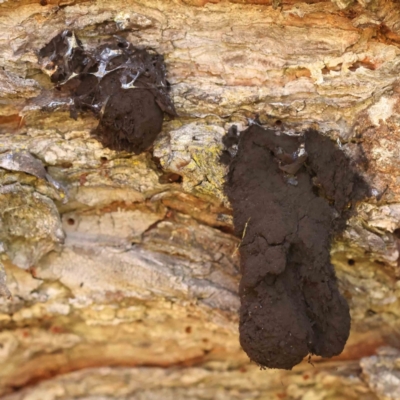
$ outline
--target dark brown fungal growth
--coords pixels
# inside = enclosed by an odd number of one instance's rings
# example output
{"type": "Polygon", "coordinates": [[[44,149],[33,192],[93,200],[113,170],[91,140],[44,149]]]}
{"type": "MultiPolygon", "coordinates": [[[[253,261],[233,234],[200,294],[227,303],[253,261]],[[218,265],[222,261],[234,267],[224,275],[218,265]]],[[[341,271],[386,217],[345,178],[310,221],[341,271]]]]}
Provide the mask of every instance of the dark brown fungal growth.
{"type": "MultiPolygon", "coordinates": [[[[240,341],[243,348],[252,360],[264,367],[290,369],[301,361],[308,353],[330,358],[341,353],[348,338],[350,327],[350,318],[348,305],[338,290],[335,272],[330,260],[330,250],[332,237],[345,226],[344,222],[351,211],[350,205],[367,195],[367,186],[353,169],[343,151],[333,142],[314,131],[309,131],[299,137],[282,134],[254,125],[241,133],[236,156],[231,159],[226,185],[226,191],[233,208],[236,234],[242,237],[240,248],[242,277],[240,288],[241,307],[240,312],[240,341]]],[[[225,142],[233,142],[231,131],[225,142]]]]}
{"type": "Polygon", "coordinates": [[[116,150],[125,150],[137,154],[149,148],[162,128],[163,113],[176,117],[175,108],[169,96],[169,84],[166,78],[166,70],[163,56],[153,52],[135,47],[124,39],[117,36],[112,43],[103,44],[92,50],[84,49],[81,42],[72,31],[64,30],[39,51],[39,60],[55,85],[66,87],[72,95],[71,116],[76,119],[80,111],[91,111],[99,120],[99,124],[94,133],[106,147],[116,150]]]}
{"type": "Polygon", "coordinates": [[[224,164],[229,165],[232,159],[236,154],[238,149],[239,137],[236,125],[232,125],[229,129],[227,133],[222,139],[225,148],[222,152],[220,157],[220,161],[224,164]]]}

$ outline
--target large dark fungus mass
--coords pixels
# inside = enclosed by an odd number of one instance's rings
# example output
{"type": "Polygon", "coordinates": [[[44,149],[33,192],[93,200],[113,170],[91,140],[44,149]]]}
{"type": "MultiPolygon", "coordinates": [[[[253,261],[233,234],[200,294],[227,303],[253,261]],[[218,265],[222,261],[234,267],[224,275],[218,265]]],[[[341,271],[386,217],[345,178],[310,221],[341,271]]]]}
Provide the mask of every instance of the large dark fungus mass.
{"type": "Polygon", "coordinates": [[[315,131],[308,131],[301,137],[282,134],[253,125],[240,135],[240,141],[234,132],[229,132],[223,142],[228,147],[223,155],[223,159],[231,158],[230,166],[225,189],[233,208],[236,233],[242,237],[240,248],[242,276],[240,287],[241,308],[240,313],[240,343],[250,358],[260,365],[271,368],[291,369],[309,354],[330,357],[341,353],[348,338],[350,327],[349,308],[346,301],[339,292],[334,269],[330,261],[330,249],[332,236],[343,228],[355,201],[367,196],[367,186],[353,169],[350,161],[335,143],[315,131]]]}
{"type": "Polygon", "coordinates": [[[169,96],[169,84],[166,78],[166,70],[163,56],[151,51],[135,47],[123,38],[115,37],[113,42],[100,45],[94,49],[84,49],[81,42],[72,31],[64,30],[39,51],[39,59],[45,70],[51,77],[51,81],[58,87],[66,87],[72,95],[71,108],[71,116],[76,119],[78,112],[89,110],[99,119],[99,125],[94,132],[105,146],[117,150],[125,150],[137,154],[149,148],[162,128],[163,112],[173,116],[177,115],[174,106],[169,96]]]}

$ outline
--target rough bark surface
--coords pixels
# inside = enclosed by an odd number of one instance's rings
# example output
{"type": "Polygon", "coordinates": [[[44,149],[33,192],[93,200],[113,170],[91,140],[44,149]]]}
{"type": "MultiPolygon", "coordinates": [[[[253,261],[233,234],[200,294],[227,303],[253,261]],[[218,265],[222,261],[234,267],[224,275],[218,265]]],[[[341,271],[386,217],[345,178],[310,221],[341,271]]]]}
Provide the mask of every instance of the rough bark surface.
{"type": "Polygon", "coordinates": [[[399,279],[400,195],[399,139],[400,125],[400,10],[397,2],[386,0],[285,1],[129,0],[102,1],[62,0],[4,0],[0,4],[0,246],[1,254],[0,280],[3,296],[0,300],[0,393],[3,399],[226,399],[397,399],[399,353],[384,346],[399,347],[400,287],[399,279]],[[371,197],[355,205],[355,212],[342,233],[336,237],[331,253],[341,292],[349,303],[352,320],[351,334],[343,353],[334,360],[313,359],[314,367],[305,361],[290,372],[257,370],[240,348],[238,337],[239,238],[233,235],[232,210],[223,190],[227,167],[219,161],[223,147],[222,138],[233,124],[243,131],[258,113],[259,123],[293,133],[312,127],[333,140],[360,168],[359,172],[371,188],[371,197]],[[123,36],[134,45],[152,48],[164,56],[178,118],[164,121],[163,128],[151,151],[138,155],[106,149],[91,134],[98,121],[89,115],[69,119],[69,97],[56,90],[38,62],[38,51],[65,28],[76,32],[86,48],[93,48],[113,35],[123,36]]]}

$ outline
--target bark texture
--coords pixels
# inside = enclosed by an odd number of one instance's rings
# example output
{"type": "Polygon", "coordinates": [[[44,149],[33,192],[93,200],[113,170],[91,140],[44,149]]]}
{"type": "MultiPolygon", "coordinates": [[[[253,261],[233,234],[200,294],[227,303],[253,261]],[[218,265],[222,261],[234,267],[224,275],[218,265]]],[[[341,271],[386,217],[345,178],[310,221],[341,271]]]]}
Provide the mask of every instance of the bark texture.
{"type": "Polygon", "coordinates": [[[3,0],[0,4],[0,240],[1,261],[0,280],[3,295],[0,299],[0,395],[5,399],[276,399],[398,399],[399,355],[394,348],[399,347],[400,287],[399,251],[400,223],[400,84],[400,10],[397,2],[388,0],[283,1],[131,0],[100,1],[60,0],[3,0]],[[357,165],[372,194],[368,201],[359,202],[343,233],[334,240],[332,255],[341,291],[350,305],[352,331],[344,352],[334,360],[313,359],[314,367],[305,361],[291,372],[257,370],[240,348],[238,338],[239,238],[233,235],[232,211],[222,189],[227,168],[219,162],[223,136],[233,124],[242,130],[259,114],[259,123],[295,133],[311,127],[334,140],[357,165]],[[164,56],[178,118],[165,121],[152,151],[137,155],[105,149],[90,133],[98,124],[90,114],[71,120],[68,112],[69,97],[55,89],[36,58],[40,49],[65,28],[76,32],[87,49],[117,34],[137,46],[152,48],[164,56]]]}

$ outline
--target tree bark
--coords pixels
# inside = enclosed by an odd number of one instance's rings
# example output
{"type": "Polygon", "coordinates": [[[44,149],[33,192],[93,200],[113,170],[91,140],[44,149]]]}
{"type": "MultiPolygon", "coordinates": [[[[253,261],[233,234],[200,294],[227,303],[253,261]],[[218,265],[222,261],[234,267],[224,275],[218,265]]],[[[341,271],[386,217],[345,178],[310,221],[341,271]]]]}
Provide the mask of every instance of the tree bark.
{"type": "Polygon", "coordinates": [[[400,399],[398,379],[400,308],[399,260],[400,215],[399,154],[400,110],[398,77],[400,69],[400,8],[394,0],[285,1],[129,0],[102,1],[66,0],[4,0],[0,7],[0,253],[6,276],[0,300],[0,393],[3,399],[223,399],[400,399]],[[238,339],[239,237],[233,236],[232,211],[223,189],[227,167],[219,161],[223,136],[233,124],[243,131],[257,115],[262,125],[296,133],[311,127],[336,141],[350,159],[359,160],[361,151],[366,167],[358,169],[371,188],[371,197],[359,203],[343,234],[335,239],[331,252],[341,291],[351,306],[352,332],[343,353],[330,360],[314,357],[311,364],[305,361],[291,371],[260,371],[241,350],[238,339]],[[76,121],[68,116],[69,97],[55,90],[37,60],[38,51],[64,29],[72,29],[88,49],[119,34],[137,46],[149,47],[164,55],[178,118],[166,119],[151,151],[137,155],[105,149],[91,134],[98,121],[89,114],[80,115],[76,121]],[[15,164],[16,153],[40,161],[45,168],[15,164]]]}

